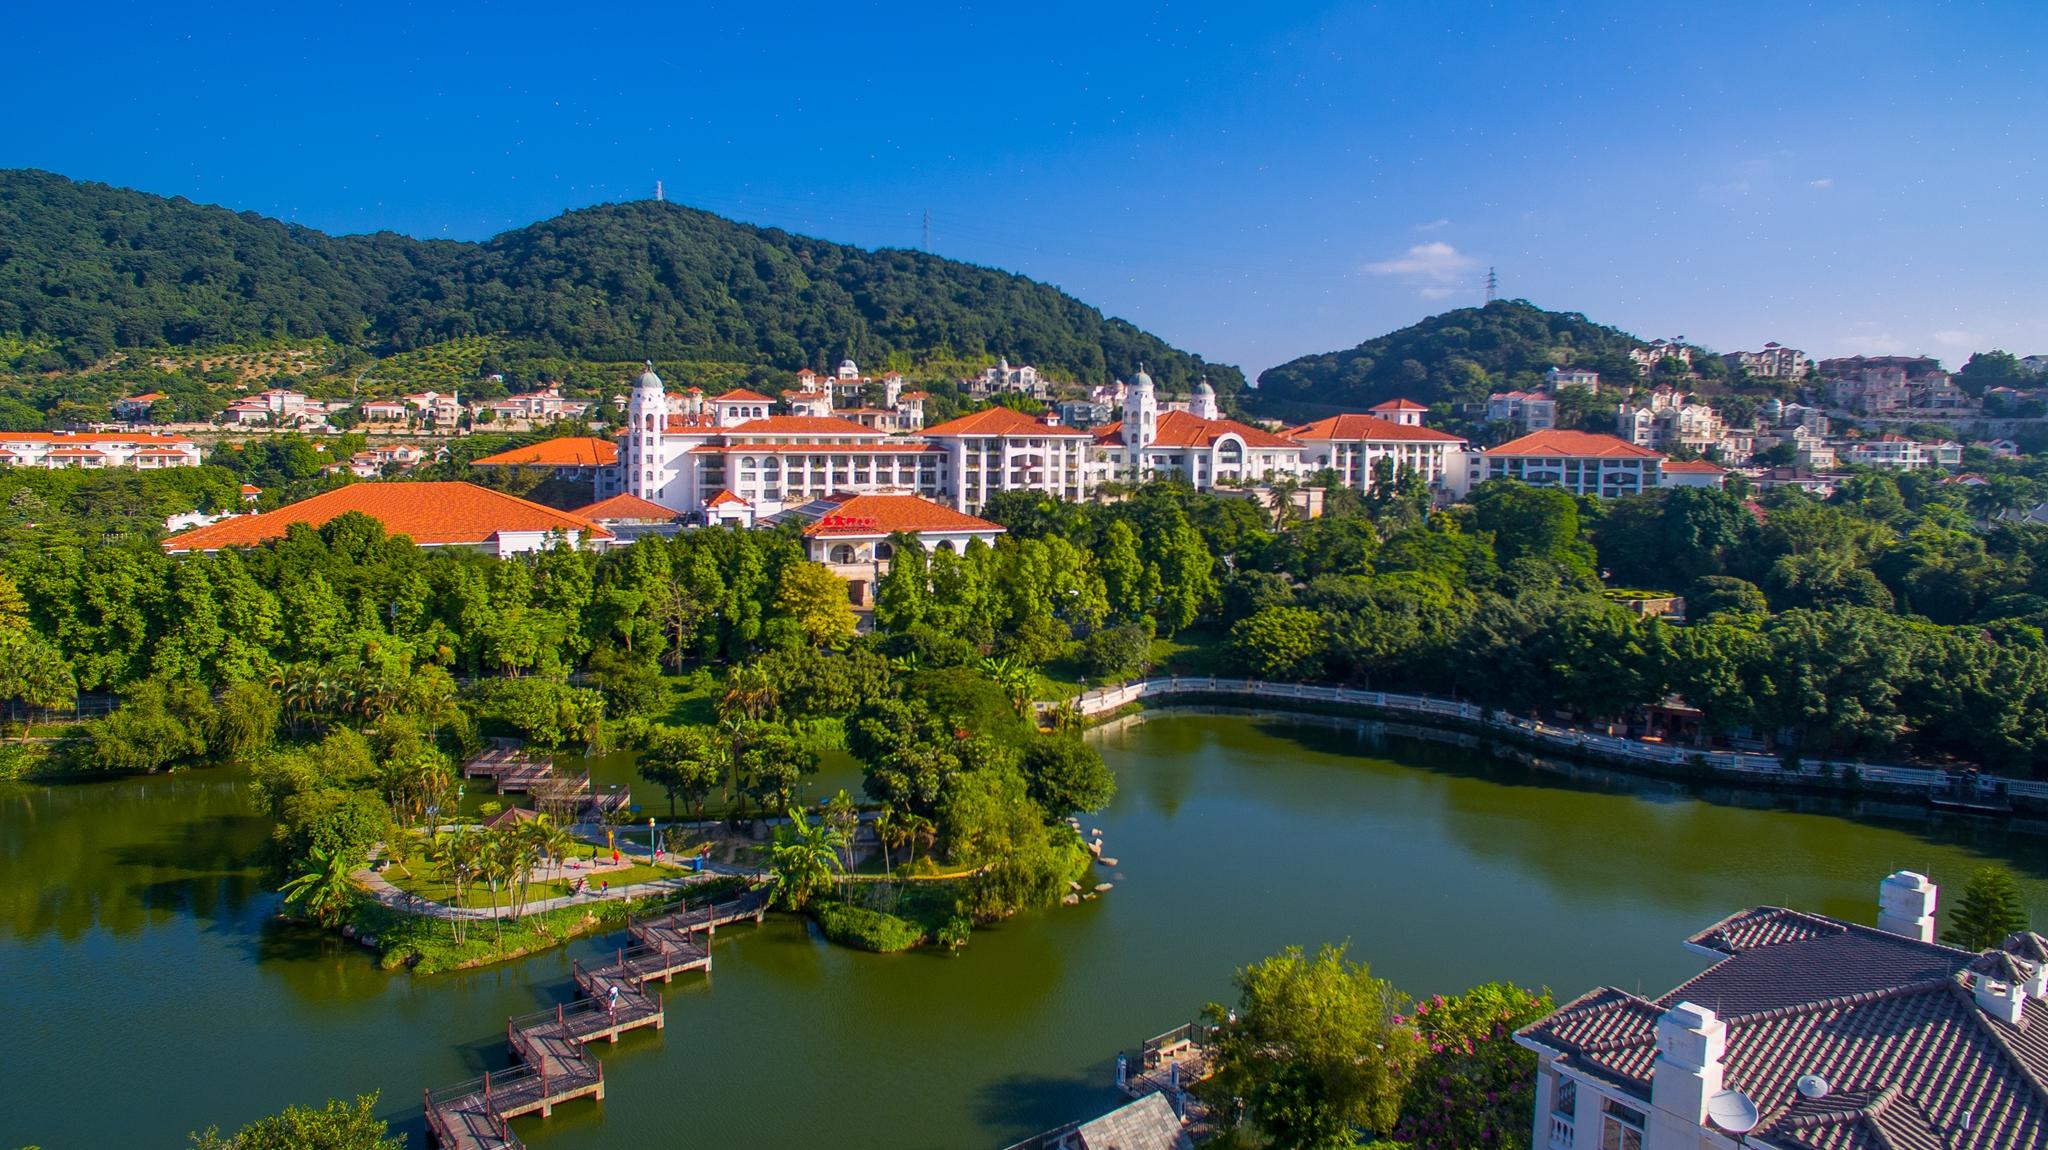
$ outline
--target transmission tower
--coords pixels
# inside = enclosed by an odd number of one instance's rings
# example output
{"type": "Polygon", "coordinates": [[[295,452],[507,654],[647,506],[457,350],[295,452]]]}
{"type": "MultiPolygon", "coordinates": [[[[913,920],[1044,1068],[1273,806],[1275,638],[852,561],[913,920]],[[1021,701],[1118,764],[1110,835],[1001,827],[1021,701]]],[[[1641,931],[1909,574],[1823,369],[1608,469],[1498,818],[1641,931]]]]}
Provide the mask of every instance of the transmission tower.
{"type": "Polygon", "coordinates": [[[930,214],[928,209],[923,211],[922,224],[922,250],[929,254],[931,249],[930,240],[930,214]]]}
{"type": "Polygon", "coordinates": [[[1485,282],[1485,303],[1490,304],[1497,299],[1497,276],[1494,268],[1490,265],[1485,282]]]}
{"type": "Polygon", "coordinates": [[[658,203],[664,201],[664,193],[662,181],[658,179],[657,181],[655,198],[658,203]]]}

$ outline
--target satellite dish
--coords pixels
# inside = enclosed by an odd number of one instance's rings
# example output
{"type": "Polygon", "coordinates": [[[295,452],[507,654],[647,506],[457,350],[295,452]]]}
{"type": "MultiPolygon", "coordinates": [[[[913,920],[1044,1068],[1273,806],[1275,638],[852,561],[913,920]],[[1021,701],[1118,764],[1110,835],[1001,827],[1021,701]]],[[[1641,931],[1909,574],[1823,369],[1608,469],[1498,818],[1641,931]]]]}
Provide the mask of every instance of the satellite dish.
{"type": "Polygon", "coordinates": [[[1826,1097],[1830,1091],[1830,1084],[1822,1077],[1816,1074],[1803,1074],[1796,1081],[1796,1089],[1801,1096],[1808,1099],[1820,1099],[1826,1097]]]}
{"type": "Polygon", "coordinates": [[[1716,1127],[1730,1134],[1743,1135],[1755,1128],[1759,1121],[1759,1111],[1755,1103],[1738,1090],[1729,1089],[1717,1092],[1707,1100],[1707,1117],[1716,1127]]]}

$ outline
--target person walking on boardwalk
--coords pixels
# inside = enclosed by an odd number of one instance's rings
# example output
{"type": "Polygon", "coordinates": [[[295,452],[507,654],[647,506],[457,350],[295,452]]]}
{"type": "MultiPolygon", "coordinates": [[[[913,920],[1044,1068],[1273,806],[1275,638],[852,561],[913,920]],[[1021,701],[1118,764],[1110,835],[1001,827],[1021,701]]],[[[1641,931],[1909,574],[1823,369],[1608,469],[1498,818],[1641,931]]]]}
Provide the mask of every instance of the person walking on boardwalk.
{"type": "Polygon", "coordinates": [[[609,1004],[608,1008],[611,1015],[615,1016],[618,1010],[620,995],[620,990],[618,984],[613,984],[609,989],[609,1004]]]}

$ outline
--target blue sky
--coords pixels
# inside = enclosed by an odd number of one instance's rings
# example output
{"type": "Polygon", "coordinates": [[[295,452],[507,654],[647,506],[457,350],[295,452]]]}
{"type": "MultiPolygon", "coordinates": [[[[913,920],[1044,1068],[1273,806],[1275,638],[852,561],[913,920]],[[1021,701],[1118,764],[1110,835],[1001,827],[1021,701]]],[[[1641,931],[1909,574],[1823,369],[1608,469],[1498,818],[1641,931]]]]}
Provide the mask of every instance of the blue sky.
{"type": "Polygon", "coordinates": [[[282,216],[325,229],[478,238],[580,205],[648,196],[659,178],[672,198],[738,218],[865,245],[916,245],[928,209],[934,251],[1042,278],[1184,346],[1255,372],[1296,355],[1347,346],[1445,308],[1479,302],[1487,266],[1498,267],[1503,294],[1726,350],[1780,340],[1821,354],[1926,352],[1958,364],[1973,349],[2048,350],[2048,4],[1459,3],[1098,3],[968,7],[845,3],[495,6],[425,12],[379,5],[33,6],[11,14],[10,96],[0,108],[0,166],[28,166],[282,216]]]}

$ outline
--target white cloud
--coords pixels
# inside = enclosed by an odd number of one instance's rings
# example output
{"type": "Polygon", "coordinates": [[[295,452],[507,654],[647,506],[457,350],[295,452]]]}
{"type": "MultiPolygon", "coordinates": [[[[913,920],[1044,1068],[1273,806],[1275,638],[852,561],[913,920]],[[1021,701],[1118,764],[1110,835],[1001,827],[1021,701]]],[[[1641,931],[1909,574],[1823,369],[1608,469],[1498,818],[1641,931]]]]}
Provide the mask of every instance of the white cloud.
{"type": "Polygon", "coordinates": [[[1415,225],[1413,230],[1420,232],[1432,232],[1449,226],[1451,222],[1448,218],[1438,218],[1429,222],[1415,225]]]}
{"type": "Polygon", "coordinates": [[[1363,270],[1369,274],[1383,276],[1400,276],[1442,284],[1454,281],[1466,270],[1475,264],[1475,260],[1457,251],[1452,245],[1438,241],[1411,246],[1401,257],[1366,264],[1363,270]]]}
{"type": "Polygon", "coordinates": [[[1826,177],[1808,181],[1808,187],[1815,189],[1824,190],[1832,187],[1835,181],[1830,177],[1826,177]]]}

